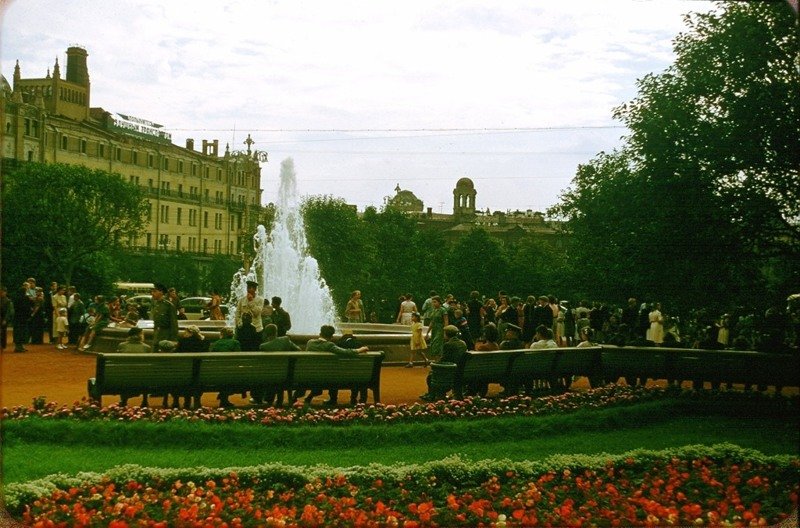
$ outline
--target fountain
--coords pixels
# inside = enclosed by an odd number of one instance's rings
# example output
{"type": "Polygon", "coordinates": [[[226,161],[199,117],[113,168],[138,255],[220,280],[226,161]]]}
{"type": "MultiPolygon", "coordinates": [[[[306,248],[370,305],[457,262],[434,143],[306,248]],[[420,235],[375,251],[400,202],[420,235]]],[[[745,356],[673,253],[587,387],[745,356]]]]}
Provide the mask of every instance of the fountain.
{"type": "MultiPolygon", "coordinates": [[[[317,336],[323,324],[336,325],[340,331],[349,330],[357,334],[360,341],[372,350],[381,350],[387,353],[385,364],[403,363],[407,360],[410,327],[392,324],[342,323],[338,319],[329,287],[321,277],[317,261],[309,255],[303,218],[298,197],[294,164],[290,157],[281,163],[279,198],[272,232],[268,234],[264,225],[258,225],[253,238],[255,256],[249,268],[240,268],[232,278],[227,321],[181,321],[179,326],[197,325],[209,341],[218,339],[220,326],[233,326],[237,301],[246,295],[246,282],[253,279],[259,284],[258,291],[261,296],[281,297],[283,307],[290,313],[292,321],[290,336],[302,348],[310,338],[317,336]]],[[[126,337],[127,328],[107,328],[95,341],[92,352],[113,352],[126,337]]],[[[152,339],[153,321],[140,321],[138,325],[145,330],[145,340],[152,339]]]]}
{"type": "Polygon", "coordinates": [[[330,290],[320,275],[318,263],[308,252],[307,239],[297,190],[296,175],[292,158],[286,158],[281,165],[279,195],[274,224],[269,236],[264,225],[258,225],[254,238],[255,257],[248,271],[241,269],[234,276],[231,286],[231,310],[229,314],[230,321],[234,317],[236,300],[246,295],[246,280],[254,280],[259,283],[258,294],[270,298],[274,296],[281,297],[283,307],[290,313],[292,320],[292,333],[315,335],[322,324],[335,324],[338,319],[330,290]]]}

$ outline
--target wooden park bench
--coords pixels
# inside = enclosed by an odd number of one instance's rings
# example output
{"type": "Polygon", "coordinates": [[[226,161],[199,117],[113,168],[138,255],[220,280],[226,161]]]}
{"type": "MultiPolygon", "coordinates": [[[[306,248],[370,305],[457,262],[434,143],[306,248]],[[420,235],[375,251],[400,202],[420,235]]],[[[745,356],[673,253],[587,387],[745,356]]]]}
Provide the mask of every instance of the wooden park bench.
{"type": "Polygon", "coordinates": [[[194,395],[199,403],[199,396],[206,392],[222,392],[233,393],[254,390],[290,390],[297,387],[330,388],[366,388],[371,390],[376,403],[380,401],[380,374],[384,352],[368,352],[353,358],[339,358],[330,354],[309,352],[225,352],[221,353],[161,353],[139,354],[103,353],[97,355],[95,377],[88,380],[88,392],[91,399],[101,402],[104,395],[119,395],[122,399],[139,394],[183,394],[194,395]]]}

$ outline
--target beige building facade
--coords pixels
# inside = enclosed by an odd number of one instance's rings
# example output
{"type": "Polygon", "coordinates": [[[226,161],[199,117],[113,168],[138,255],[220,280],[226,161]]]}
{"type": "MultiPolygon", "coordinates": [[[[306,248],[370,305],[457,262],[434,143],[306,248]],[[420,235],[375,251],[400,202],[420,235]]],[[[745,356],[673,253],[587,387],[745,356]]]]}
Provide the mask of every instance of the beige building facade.
{"type": "Polygon", "coordinates": [[[252,150],[249,135],[245,149],[233,152],[227,147],[221,153],[218,139],[202,140],[197,150],[193,139],[188,139],[183,147],[172,143],[171,136],[163,126],[148,120],[91,106],[91,90],[85,49],[75,46],[67,49],[66,75],[62,73],[58,60],[43,78],[23,78],[20,63],[15,66],[12,86],[4,79],[0,91],[0,121],[3,127],[1,153],[4,162],[30,162],[75,164],[119,174],[145,191],[150,204],[145,233],[140,239],[130,241],[130,247],[139,249],[192,252],[206,255],[221,254],[239,257],[249,249],[256,224],[263,222],[265,210],[261,205],[261,162],[267,161],[265,153],[252,150]]]}

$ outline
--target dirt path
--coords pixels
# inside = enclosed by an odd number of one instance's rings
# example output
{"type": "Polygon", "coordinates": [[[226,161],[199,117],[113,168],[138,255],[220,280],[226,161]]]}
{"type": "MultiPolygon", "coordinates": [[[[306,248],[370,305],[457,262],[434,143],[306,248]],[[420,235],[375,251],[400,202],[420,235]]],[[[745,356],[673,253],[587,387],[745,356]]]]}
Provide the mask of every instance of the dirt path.
{"type": "MultiPolygon", "coordinates": [[[[9,407],[20,405],[30,405],[34,397],[44,396],[47,401],[54,401],[60,404],[70,404],[87,396],[87,380],[95,373],[95,356],[76,352],[74,349],[58,350],[52,345],[28,345],[27,353],[13,353],[13,344],[0,354],[0,379],[2,386],[0,393],[0,406],[9,407]]],[[[418,367],[409,369],[401,367],[384,366],[381,375],[381,401],[386,404],[410,403],[418,400],[418,396],[426,392],[425,378],[429,369],[418,367]]],[[[216,406],[217,402],[214,394],[206,394],[203,398],[203,405],[216,406]]],[[[349,402],[349,391],[340,391],[339,402],[349,402]]],[[[236,405],[243,405],[247,402],[237,395],[229,399],[236,405]]],[[[104,397],[104,403],[109,404],[116,401],[116,397],[104,397]]],[[[328,398],[326,393],[313,401],[319,403],[328,398]]],[[[141,401],[137,398],[132,398],[128,401],[134,406],[141,401]]],[[[151,399],[151,404],[158,405],[158,399],[151,399]]]]}

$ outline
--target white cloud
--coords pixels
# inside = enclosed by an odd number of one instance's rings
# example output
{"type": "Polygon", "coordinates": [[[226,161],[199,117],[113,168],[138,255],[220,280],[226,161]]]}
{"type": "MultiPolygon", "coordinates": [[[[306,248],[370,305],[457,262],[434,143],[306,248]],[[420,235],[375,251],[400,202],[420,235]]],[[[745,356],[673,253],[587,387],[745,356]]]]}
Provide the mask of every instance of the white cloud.
{"type": "Polygon", "coordinates": [[[10,79],[15,59],[19,59],[24,77],[43,76],[58,55],[63,66],[65,48],[76,42],[88,50],[93,105],[144,117],[172,128],[178,145],[187,137],[234,141],[237,149],[248,132],[272,155],[263,172],[266,199],[275,196],[280,159],[293,155],[302,192],[337,194],[360,206],[379,203],[399,182],[437,210],[440,202],[449,211],[455,180],[466,175],[476,180],[479,207],[542,209],[556,202],[559,191],[568,185],[578,163],[616,145],[622,129],[545,130],[503,134],[337,133],[265,132],[277,129],[411,129],[592,126],[612,124],[611,109],[635,95],[635,80],[648,72],[664,69],[672,58],[670,41],[682,28],[681,14],[689,10],[709,10],[710,2],[624,0],[552,2],[466,0],[389,2],[301,0],[287,1],[34,0],[18,0],[5,6],[0,53],[3,73],[10,79]]]}

